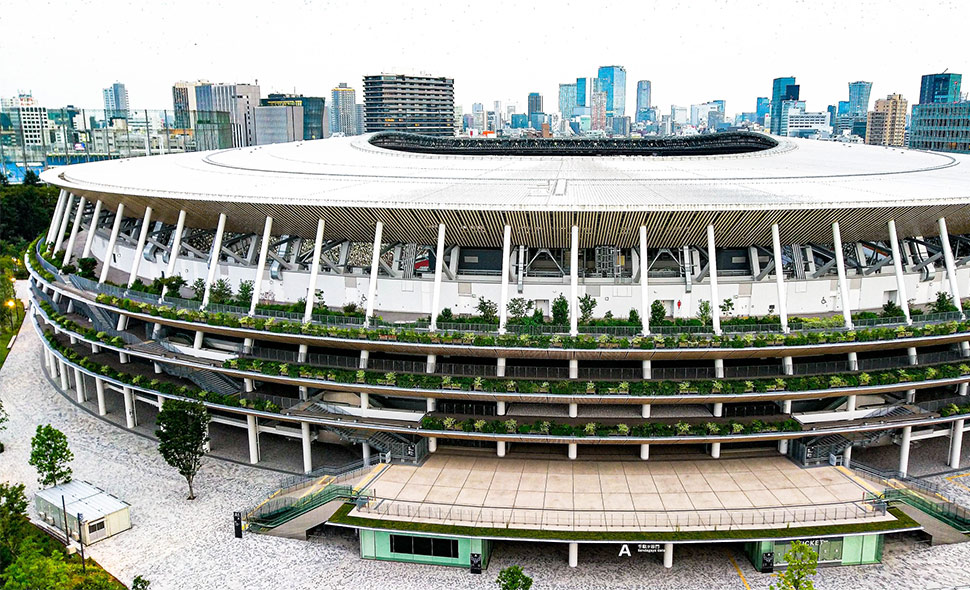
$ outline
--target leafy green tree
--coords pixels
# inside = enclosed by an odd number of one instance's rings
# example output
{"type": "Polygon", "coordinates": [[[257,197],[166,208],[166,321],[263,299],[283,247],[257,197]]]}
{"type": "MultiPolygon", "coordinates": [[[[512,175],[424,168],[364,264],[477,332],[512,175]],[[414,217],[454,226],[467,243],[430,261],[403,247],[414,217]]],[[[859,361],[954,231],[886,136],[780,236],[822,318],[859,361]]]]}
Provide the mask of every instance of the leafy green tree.
{"type": "Polygon", "coordinates": [[[21,541],[25,536],[25,531],[30,525],[26,517],[28,503],[24,492],[25,486],[21,484],[0,483],[0,571],[10,562],[17,551],[21,541]]]}
{"type": "Polygon", "coordinates": [[[902,308],[892,301],[888,301],[883,305],[882,309],[881,316],[885,318],[890,318],[903,317],[904,314],[902,308]]]}
{"type": "Polygon", "coordinates": [[[210,302],[217,304],[228,304],[232,299],[233,294],[231,285],[227,279],[217,279],[212,285],[210,291],[210,302]]]}
{"type": "Polygon", "coordinates": [[[27,170],[24,176],[23,181],[23,185],[28,186],[40,186],[41,182],[39,176],[32,170],[27,170]]]}
{"type": "Polygon", "coordinates": [[[165,461],[179,472],[186,479],[189,490],[188,500],[195,499],[193,484],[194,478],[200,468],[205,452],[205,447],[209,440],[208,427],[210,416],[204,405],[196,402],[177,400],[166,400],[156,418],[157,429],[155,434],[159,441],[159,451],[165,461]]]}
{"type": "Polygon", "coordinates": [[[651,324],[660,325],[666,318],[667,312],[663,302],[655,299],[651,304],[650,311],[650,320],[651,324]]]}
{"type": "Polygon", "coordinates": [[[702,324],[707,325],[711,323],[712,317],[712,307],[710,301],[701,299],[699,302],[698,307],[697,317],[701,320],[702,324]]]}
{"type": "Polygon", "coordinates": [[[9,181],[6,175],[1,172],[0,173],[0,187],[5,187],[9,186],[9,181]]]}
{"type": "Polygon", "coordinates": [[[192,283],[191,288],[194,294],[193,299],[201,301],[203,299],[205,291],[205,278],[198,278],[192,283]]]}
{"type": "Polygon", "coordinates": [[[722,315],[729,317],[734,310],[734,301],[730,298],[725,298],[719,307],[722,315]]]}
{"type": "Polygon", "coordinates": [[[70,567],[63,559],[63,555],[59,552],[54,552],[49,555],[44,555],[40,548],[31,540],[21,545],[19,553],[13,562],[3,573],[4,583],[3,590],[70,590],[70,567]]]}
{"type": "Polygon", "coordinates": [[[239,289],[234,302],[239,306],[246,307],[250,305],[254,289],[254,281],[250,280],[245,280],[240,282],[239,289]]]}
{"type": "Polygon", "coordinates": [[[514,321],[521,321],[533,307],[533,301],[521,297],[512,298],[508,303],[507,308],[509,314],[514,321]]]}
{"type": "Polygon", "coordinates": [[[958,311],[952,301],[952,297],[947,293],[942,291],[937,294],[936,299],[931,306],[932,313],[948,313],[958,311]]]}
{"type": "Polygon", "coordinates": [[[93,257],[85,257],[77,260],[77,265],[79,269],[79,273],[82,278],[95,279],[95,270],[97,263],[97,259],[93,257]]]}
{"type": "Polygon", "coordinates": [[[553,301],[552,306],[552,319],[554,324],[559,325],[563,325],[569,323],[569,303],[565,297],[560,293],[553,301]]]}
{"type": "Polygon", "coordinates": [[[524,573],[520,566],[514,565],[502,569],[499,574],[496,582],[502,590],[530,590],[533,583],[533,579],[524,573]]]}
{"type": "Polygon", "coordinates": [[[483,297],[479,297],[478,303],[476,308],[483,321],[486,323],[494,323],[497,319],[498,305],[494,302],[483,297]]]}
{"type": "Polygon", "coordinates": [[[58,188],[45,185],[41,186],[25,185],[11,185],[0,187],[0,222],[0,244],[14,244],[16,253],[22,252],[26,247],[28,241],[47,230],[55,207],[59,192],[58,188]]]}
{"type": "Polygon", "coordinates": [[[639,325],[642,323],[640,314],[637,309],[631,308],[629,313],[628,318],[629,323],[635,325],[639,325]]]}
{"type": "Polygon", "coordinates": [[[787,564],[787,569],[776,574],[777,580],[769,585],[771,590],[814,590],[814,585],[811,578],[817,573],[817,563],[818,555],[811,547],[800,541],[794,541],[784,558],[787,564]]]}
{"type": "Polygon", "coordinates": [[[38,472],[38,482],[43,486],[55,486],[59,483],[68,483],[72,477],[72,471],[68,465],[75,457],[69,448],[67,438],[61,431],[49,425],[38,425],[36,432],[31,441],[31,453],[28,463],[36,468],[38,472]]]}
{"type": "Polygon", "coordinates": [[[148,590],[150,585],[150,581],[146,579],[139,575],[136,575],[134,579],[131,586],[131,590],[148,590]]]}
{"type": "Polygon", "coordinates": [[[588,294],[584,294],[579,300],[580,318],[580,322],[587,323],[592,319],[592,315],[598,302],[588,294]]]}

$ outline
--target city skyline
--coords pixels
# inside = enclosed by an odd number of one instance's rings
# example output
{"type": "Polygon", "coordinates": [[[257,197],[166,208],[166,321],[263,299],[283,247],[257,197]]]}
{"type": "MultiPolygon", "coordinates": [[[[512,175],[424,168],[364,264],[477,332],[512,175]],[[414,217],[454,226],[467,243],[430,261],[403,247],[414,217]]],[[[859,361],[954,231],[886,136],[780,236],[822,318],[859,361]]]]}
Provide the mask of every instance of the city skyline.
{"type": "MultiPolygon", "coordinates": [[[[468,113],[473,102],[514,101],[524,113],[528,93],[538,91],[549,105],[555,104],[559,85],[595,75],[600,66],[616,64],[626,67],[627,110],[632,112],[637,80],[651,79],[654,105],[662,110],[723,98],[728,116],[754,110],[755,98],[769,94],[772,78],[797,76],[809,110],[818,111],[847,97],[849,81],[871,80],[873,97],[899,93],[913,101],[918,97],[920,76],[935,71],[967,72],[967,60],[960,51],[958,28],[970,15],[970,7],[949,3],[936,8],[932,15],[919,7],[897,2],[892,10],[868,11],[869,1],[846,7],[828,1],[797,9],[753,3],[747,5],[708,3],[681,10],[669,3],[646,7],[619,7],[632,23],[674,22],[702,11],[706,18],[691,21],[691,28],[671,27],[650,31],[651,48],[674,48],[658,61],[645,52],[636,35],[619,35],[586,27],[584,21],[536,7],[527,9],[548,25],[527,35],[511,37],[507,46],[486,54],[470,51],[461,11],[449,11],[446,17],[402,7],[384,8],[364,32],[372,40],[368,47],[345,30],[328,31],[329,43],[347,42],[358,49],[335,63],[307,69],[295,60],[291,64],[257,44],[239,45],[226,36],[247,22],[232,14],[218,13],[227,26],[204,35],[160,42],[132,31],[114,30],[111,39],[128,50],[111,61],[110,70],[82,53],[75,56],[77,67],[61,72],[56,81],[46,74],[64,55],[43,41],[43,30],[14,26],[26,3],[14,3],[0,19],[0,50],[34,45],[30,60],[5,60],[0,67],[0,96],[12,96],[21,91],[31,92],[43,105],[88,107],[101,103],[101,90],[115,79],[127,84],[133,108],[171,108],[171,85],[178,80],[205,79],[227,83],[258,82],[264,92],[291,92],[324,97],[339,81],[361,90],[363,76],[387,72],[419,72],[454,78],[456,101],[468,113]],[[897,33],[899,59],[861,64],[845,56],[866,52],[868,32],[897,33]],[[763,24],[790,20],[802,14],[801,39],[839,35],[839,43],[793,43],[783,28],[765,31],[763,24]],[[422,39],[409,34],[409,21],[441,21],[436,34],[422,39]],[[815,16],[835,7],[844,16],[833,24],[816,22],[815,16]],[[721,67],[713,67],[709,52],[725,44],[721,67]],[[931,40],[937,52],[931,59],[917,49],[931,40]],[[749,26],[751,36],[736,34],[749,26]],[[496,67],[519,62],[525,67],[496,67]],[[544,51],[531,57],[538,46],[544,51]]],[[[318,37],[306,34],[317,22],[343,22],[354,15],[340,7],[285,5],[259,23],[261,34],[273,38],[282,26],[290,26],[286,48],[293,54],[307,55],[318,37]]],[[[65,3],[62,10],[50,10],[51,26],[82,26],[98,12],[65,3]]],[[[161,26],[178,18],[180,1],[160,6],[140,7],[142,18],[161,26]]],[[[501,2],[498,10],[476,16],[475,29],[496,31],[506,26],[501,16],[514,8],[501,2]]],[[[192,6],[199,19],[217,9],[192,6]]]]}

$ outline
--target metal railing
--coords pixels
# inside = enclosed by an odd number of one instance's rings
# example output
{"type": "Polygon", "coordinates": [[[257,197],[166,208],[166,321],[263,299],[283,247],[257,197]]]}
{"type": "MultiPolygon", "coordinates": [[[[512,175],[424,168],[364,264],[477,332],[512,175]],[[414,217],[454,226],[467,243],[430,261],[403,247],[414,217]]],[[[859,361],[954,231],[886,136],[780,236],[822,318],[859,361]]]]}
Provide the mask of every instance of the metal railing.
{"type": "Polygon", "coordinates": [[[363,474],[372,468],[378,462],[374,460],[368,461],[359,460],[340,466],[328,466],[320,467],[308,473],[289,476],[281,480],[277,494],[280,495],[285,494],[312,486],[323,477],[329,476],[334,478],[331,482],[337,482],[352,478],[363,474]]]}

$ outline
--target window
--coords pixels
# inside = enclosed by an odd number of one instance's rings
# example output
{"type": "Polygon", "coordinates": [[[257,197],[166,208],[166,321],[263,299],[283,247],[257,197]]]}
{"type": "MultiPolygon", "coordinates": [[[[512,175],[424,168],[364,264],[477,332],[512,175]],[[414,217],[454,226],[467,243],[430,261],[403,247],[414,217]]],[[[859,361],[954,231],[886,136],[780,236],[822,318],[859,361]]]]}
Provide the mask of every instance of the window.
{"type": "Polygon", "coordinates": [[[390,549],[392,553],[429,556],[447,558],[457,558],[459,554],[458,539],[442,539],[426,537],[416,537],[391,534],[390,539],[390,549]]]}
{"type": "Polygon", "coordinates": [[[97,532],[103,530],[105,527],[105,522],[106,521],[102,520],[97,522],[88,524],[88,530],[89,534],[97,532]]]}

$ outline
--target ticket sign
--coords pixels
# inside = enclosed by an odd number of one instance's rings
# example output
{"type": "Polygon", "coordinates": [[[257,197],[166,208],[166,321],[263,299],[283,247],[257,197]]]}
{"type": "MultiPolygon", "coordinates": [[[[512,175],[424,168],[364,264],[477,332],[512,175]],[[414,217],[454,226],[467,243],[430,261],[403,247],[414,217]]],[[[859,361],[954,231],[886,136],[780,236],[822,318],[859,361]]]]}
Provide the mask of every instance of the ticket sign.
{"type": "Polygon", "coordinates": [[[636,544],[621,544],[618,556],[621,557],[631,557],[633,552],[640,553],[663,553],[665,548],[659,543],[640,543],[636,544]]]}

